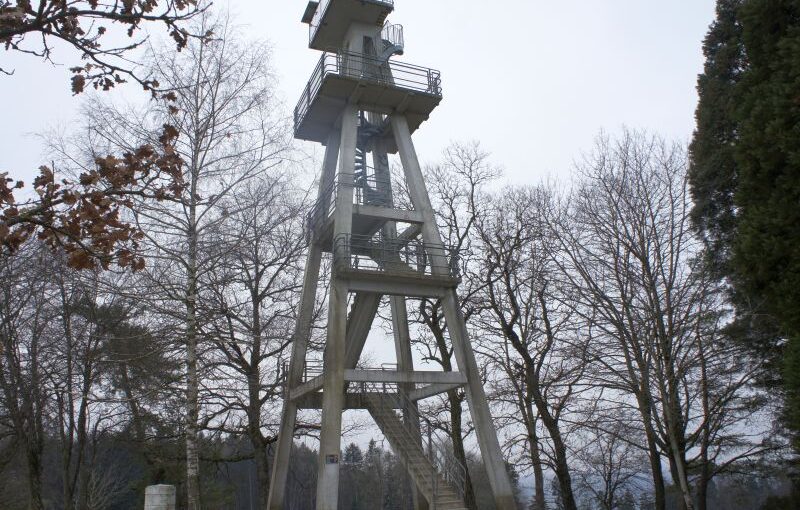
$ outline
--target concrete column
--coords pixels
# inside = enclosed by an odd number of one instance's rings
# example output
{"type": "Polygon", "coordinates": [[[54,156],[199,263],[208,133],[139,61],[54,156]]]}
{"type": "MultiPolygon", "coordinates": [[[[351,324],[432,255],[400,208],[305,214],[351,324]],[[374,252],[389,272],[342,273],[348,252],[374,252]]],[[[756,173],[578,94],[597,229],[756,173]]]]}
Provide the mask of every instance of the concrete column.
{"type": "MultiPolygon", "coordinates": [[[[341,459],[341,443],[342,413],[344,405],[344,374],[346,351],[347,304],[348,289],[346,281],[336,278],[336,268],[331,284],[329,303],[329,313],[324,362],[323,398],[316,505],[317,510],[336,510],[338,505],[339,469],[341,459]]],[[[352,229],[353,197],[353,176],[355,168],[355,159],[357,135],[357,107],[349,104],[343,111],[338,177],[339,187],[336,200],[336,209],[334,215],[334,243],[339,236],[350,234],[352,229]]],[[[334,258],[339,258],[342,263],[349,264],[349,250],[344,246],[334,244],[334,258]]]]}
{"type": "MultiPolygon", "coordinates": [[[[409,127],[405,116],[401,114],[395,114],[390,117],[390,121],[404,172],[411,200],[415,209],[422,214],[424,221],[422,228],[422,235],[424,243],[429,246],[442,246],[442,240],[435,221],[435,216],[426,187],[417,155],[412,141],[409,127]]],[[[448,262],[441,252],[428,254],[433,262],[432,273],[438,276],[448,276],[448,262]]]]}
{"type": "Polygon", "coordinates": [[[516,510],[516,503],[510,481],[502,454],[475,357],[469,338],[455,289],[450,289],[443,300],[445,318],[459,369],[467,378],[467,398],[482,457],[494,496],[497,510],[516,510]]]}
{"type": "MultiPolygon", "coordinates": [[[[392,321],[392,325],[398,369],[401,372],[410,372],[414,370],[406,299],[402,296],[389,296],[392,321]]],[[[388,158],[383,141],[378,141],[373,151],[373,163],[379,188],[391,201],[392,193],[390,181],[391,176],[388,164],[388,158]],[[386,188],[380,188],[385,182],[386,188]]],[[[428,510],[428,504],[422,493],[414,484],[409,474],[406,474],[406,486],[415,488],[412,493],[413,510],[428,510]]],[[[384,238],[388,240],[397,238],[397,228],[395,222],[391,221],[385,224],[382,231],[384,238]]],[[[402,384],[399,389],[407,395],[414,389],[414,384],[402,384]]],[[[421,446],[422,443],[421,432],[417,423],[415,438],[421,446]]],[[[411,410],[404,410],[404,418],[409,421],[411,414],[411,410]]],[[[370,119],[376,123],[381,119],[370,119]]]]}
{"type": "Polygon", "coordinates": [[[144,510],[176,510],[176,490],[175,486],[169,485],[155,485],[146,487],[145,494],[144,510]]]}
{"type": "Polygon", "coordinates": [[[357,293],[353,303],[347,326],[346,348],[345,369],[351,369],[355,368],[361,355],[376,314],[378,310],[382,295],[373,293],[357,293]]]}
{"type": "MultiPolygon", "coordinates": [[[[467,377],[467,397],[482,456],[498,510],[516,510],[516,504],[505,464],[498,441],[477,365],[460,308],[457,294],[455,289],[448,291],[443,301],[446,322],[460,371],[467,377]]],[[[434,213],[411,137],[407,121],[403,115],[397,114],[391,116],[391,123],[412,201],[415,208],[422,214],[424,222],[422,229],[423,240],[428,245],[442,245],[441,237],[436,224],[434,213]]],[[[446,274],[447,262],[436,256],[432,256],[437,267],[433,274],[446,274]]]]}
{"type": "Polygon", "coordinates": [[[329,134],[324,156],[322,173],[320,177],[318,197],[323,200],[323,210],[327,210],[329,203],[331,197],[325,194],[334,181],[336,176],[337,164],[339,156],[340,140],[341,135],[339,130],[333,130],[329,134]]]}
{"type": "MultiPolygon", "coordinates": [[[[287,379],[287,393],[301,383],[303,374],[319,278],[321,259],[321,247],[312,239],[305,268],[300,308],[293,336],[292,351],[287,379]]],[[[286,485],[297,414],[297,407],[295,402],[285,398],[273,465],[268,503],[269,510],[282,510],[284,506],[286,485]]],[[[339,134],[335,130],[329,138],[326,148],[318,194],[320,198],[334,179],[339,148],[339,134]]]]}

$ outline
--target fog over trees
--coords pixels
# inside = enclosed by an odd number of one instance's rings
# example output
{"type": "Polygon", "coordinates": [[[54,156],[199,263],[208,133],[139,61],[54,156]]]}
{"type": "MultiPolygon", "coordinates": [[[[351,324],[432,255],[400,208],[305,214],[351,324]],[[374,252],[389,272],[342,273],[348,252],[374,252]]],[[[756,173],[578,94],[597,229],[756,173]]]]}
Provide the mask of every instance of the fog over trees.
{"type": "MultiPolygon", "coordinates": [[[[82,97],[79,128],[43,137],[51,160],[29,194],[5,173],[0,178],[0,509],[141,509],[146,485],[177,485],[179,508],[266,509],[286,376],[307,250],[305,217],[313,203],[319,163],[292,140],[291,120],[277,94],[269,48],[244,37],[227,15],[190,2],[169,3],[167,26],[176,40],[139,47],[145,75],[118,72],[147,86],[154,98],[135,106],[98,91],[82,97]]],[[[520,510],[747,510],[797,508],[795,329],[797,305],[758,281],[778,278],[752,253],[753,237],[783,235],[755,204],[759,168],[777,164],[765,144],[754,128],[763,112],[753,95],[735,120],[747,128],[737,156],[715,151],[706,133],[715,123],[714,97],[703,96],[742,53],[719,46],[743,39],[754,48],[779,46],[784,60],[795,46],[757,39],[764,2],[719,0],[719,17],[705,45],[710,62],[701,80],[698,134],[692,144],[665,139],[655,130],[625,129],[615,137],[601,131],[571,170],[571,179],[523,185],[502,178],[502,154],[488,154],[478,141],[456,141],[428,160],[424,172],[444,242],[459,248],[461,310],[469,330],[520,510]],[[742,182],[711,178],[720,165],[742,182]],[[739,14],[754,27],[741,34],[733,18],[739,14]],[[748,237],[731,248],[739,227],[748,237]],[[751,279],[741,272],[756,267],[760,272],[751,279]],[[776,348],[791,361],[782,367],[776,348]]],[[[413,509],[404,465],[373,424],[359,415],[348,422],[342,448],[340,509],[413,509]]],[[[451,454],[467,467],[464,501],[470,510],[495,508],[462,389],[452,389],[421,404],[419,411],[451,454]]],[[[451,371],[456,367],[441,301],[408,299],[415,362],[425,369],[451,371]]],[[[301,410],[288,481],[286,509],[311,510],[315,505],[319,413],[301,410]]],[[[322,358],[325,321],[324,289],[319,289],[309,357],[322,358]]],[[[115,67],[77,68],[78,85],[115,80],[115,67]]],[[[0,21],[0,40],[16,48],[31,31],[0,21]]],[[[753,81],[766,88],[766,55],[753,50],[753,81]]],[[[0,1],[0,20],[35,17],[21,7],[0,1]]],[[[395,202],[408,201],[407,191],[395,182],[395,202]]],[[[793,2],[780,2],[785,10],[800,14],[793,2]]],[[[727,123],[722,138],[740,135],[727,123]]]]}

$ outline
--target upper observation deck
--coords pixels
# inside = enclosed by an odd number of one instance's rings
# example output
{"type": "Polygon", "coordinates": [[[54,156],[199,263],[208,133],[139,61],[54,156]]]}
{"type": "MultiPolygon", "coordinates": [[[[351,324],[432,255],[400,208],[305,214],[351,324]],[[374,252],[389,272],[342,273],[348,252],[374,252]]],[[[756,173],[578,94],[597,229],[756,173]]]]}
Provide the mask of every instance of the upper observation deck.
{"type": "Polygon", "coordinates": [[[348,30],[353,23],[363,23],[380,27],[384,22],[386,18],[394,9],[394,0],[322,0],[309,2],[301,22],[309,24],[309,48],[325,51],[340,46],[348,30]]]}
{"type": "Polygon", "coordinates": [[[323,53],[309,81],[305,90],[294,111],[295,138],[327,144],[328,135],[335,129],[344,106],[349,103],[358,104],[361,109],[381,114],[403,112],[413,133],[442,100],[441,74],[437,70],[353,52],[323,53]]]}

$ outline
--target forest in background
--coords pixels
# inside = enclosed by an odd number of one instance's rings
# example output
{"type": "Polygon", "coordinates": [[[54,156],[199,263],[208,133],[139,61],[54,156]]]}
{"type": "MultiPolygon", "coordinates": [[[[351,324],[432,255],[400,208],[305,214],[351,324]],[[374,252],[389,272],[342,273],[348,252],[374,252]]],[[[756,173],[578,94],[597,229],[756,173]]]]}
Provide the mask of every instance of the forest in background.
{"type": "MultiPolygon", "coordinates": [[[[756,202],[758,185],[792,198],[792,137],[780,146],[761,141],[752,125],[763,121],[762,97],[786,107],[785,66],[759,60],[794,56],[798,8],[784,1],[778,13],[758,2],[719,1],[718,18],[706,40],[707,69],[700,81],[699,128],[690,147],[643,130],[626,130],[614,138],[603,133],[573,170],[573,183],[504,184],[498,162],[475,142],[454,143],[424,169],[444,241],[459,248],[461,308],[471,332],[497,429],[524,509],[793,509],[795,380],[790,291],[768,283],[792,274],[790,248],[764,239],[742,241],[755,232],[792,240],[792,208],[764,212],[756,202]],[[760,84],[773,95],[740,99],[760,84]],[[736,152],[721,164],[718,144],[736,152]],[[725,162],[735,178],[719,179],[725,162]],[[731,115],[730,100],[744,106],[731,115]]],[[[314,172],[311,162],[291,140],[291,125],[277,99],[268,50],[257,42],[243,40],[224,15],[200,10],[177,36],[180,53],[171,45],[149,47],[143,59],[154,100],[141,107],[121,105],[99,93],[83,98],[80,128],[46,137],[50,162],[33,184],[34,198],[19,199],[15,180],[3,182],[0,277],[0,474],[8,481],[0,490],[3,509],[138,508],[146,484],[177,484],[182,508],[265,508],[283,391],[283,365],[289,353],[306,248],[304,217],[315,199],[299,174],[314,172]]],[[[409,505],[398,458],[378,443],[348,446],[343,454],[341,508],[400,509],[409,505]]],[[[462,390],[452,390],[419,409],[468,470],[466,501],[472,510],[492,508],[462,390]]],[[[417,354],[428,364],[452,371],[454,361],[440,302],[409,299],[417,354]]],[[[291,509],[313,509],[318,415],[304,413],[290,481],[291,509]]],[[[314,346],[321,353],[326,306],[319,292],[314,346]]],[[[77,93],[93,79],[102,88],[107,75],[72,82],[77,93]]],[[[399,175],[394,187],[398,202],[409,201],[399,175]]],[[[790,116],[769,124],[774,131],[791,124],[790,116]]],[[[358,421],[350,423],[352,434],[365,428],[358,421]]]]}

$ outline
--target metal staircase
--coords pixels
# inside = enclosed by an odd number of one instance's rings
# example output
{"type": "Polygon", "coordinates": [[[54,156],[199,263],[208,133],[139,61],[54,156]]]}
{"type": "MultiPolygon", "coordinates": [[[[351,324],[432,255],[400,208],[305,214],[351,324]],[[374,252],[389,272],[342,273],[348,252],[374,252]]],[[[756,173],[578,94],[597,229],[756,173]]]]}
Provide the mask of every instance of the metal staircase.
{"type": "Polygon", "coordinates": [[[367,154],[370,145],[374,138],[383,136],[386,127],[376,125],[369,122],[363,112],[361,112],[359,118],[355,159],[354,182],[355,186],[363,191],[366,205],[378,205],[386,207],[390,207],[387,194],[389,183],[376,183],[374,179],[369,175],[367,161],[367,154]],[[374,184],[386,184],[387,190],[381,191],[374,188],[374,184]]]}
{"type": "Polygon", "coordinates": [[[382,61],[388,61],[393,55],[403,55],[404,51],[404,35],[402,25],[385,22],[381,31],[381,52],[378,59],[382,61]]]}
{"type": "Polygon", "coordinates": [[[467,510],[463,497],[465,469],[453,456],[438,450],[434,451],[433,442],[429,443],[429,453],[427,457],[421,445],[419,430],[412,430],[419,421],[413,405],[399,393],[391,396],[375,393],[370,393],[365,396],[368,410],[398,456],[404,462],[413,481],[430,505],[431,510],[467,510]],[[391,398],[399,398],[405,401],[406,405],[402,406],[413,417],[404,424],[392,408],[391,398]]]}

